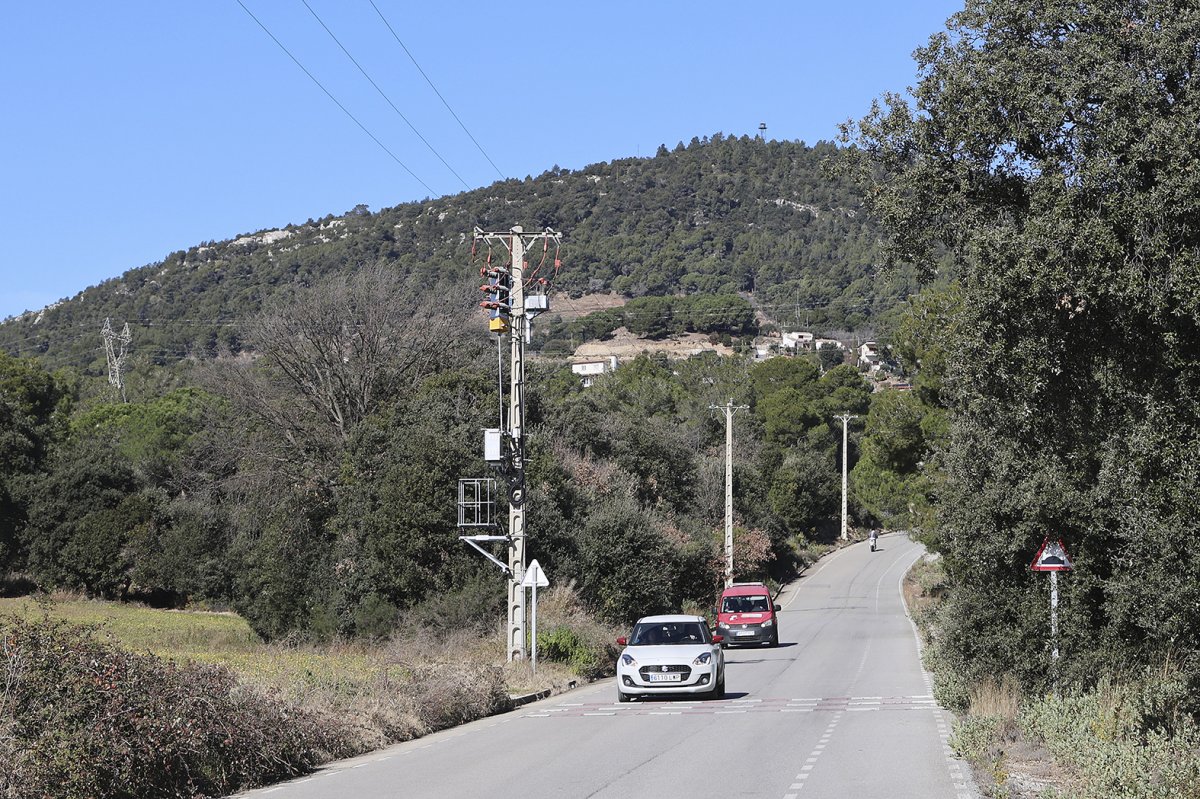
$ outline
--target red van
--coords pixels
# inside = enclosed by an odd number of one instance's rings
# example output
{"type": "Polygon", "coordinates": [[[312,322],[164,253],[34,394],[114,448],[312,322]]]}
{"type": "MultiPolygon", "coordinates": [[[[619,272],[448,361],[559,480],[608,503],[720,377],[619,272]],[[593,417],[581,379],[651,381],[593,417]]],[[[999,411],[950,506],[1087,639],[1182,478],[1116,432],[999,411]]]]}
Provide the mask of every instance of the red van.
{"type": "Polygon", "coordinates": [[[723,645],[755,644],[767,644],[772,647],[778,646],[779,640],[778,619],[777,614],[782,608],[773,602],[769,588],[764,583],[735,583],[722,591],[717,610],[717,634],[722,635],[724,639],[723,645]]]}

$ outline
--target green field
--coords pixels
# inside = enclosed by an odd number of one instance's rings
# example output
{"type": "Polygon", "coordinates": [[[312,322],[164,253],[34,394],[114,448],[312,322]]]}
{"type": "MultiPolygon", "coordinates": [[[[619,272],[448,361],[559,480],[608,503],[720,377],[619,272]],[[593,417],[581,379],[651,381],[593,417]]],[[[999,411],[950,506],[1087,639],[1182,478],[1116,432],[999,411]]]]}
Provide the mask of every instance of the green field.
{"type": "Polygon", "coordinates": [[[402,678],[401,667],[388,663],[383,651],[357,647],[296,647],[264,643],[241,617],[232,613],[162,610],[135,605],[70,598],[46,600],[0,598],[0,614],[34,619],[44,614],[76,624],[96,626],[124,649],[178,661],[225,665],[249,682],[276,689],[294,697],[306,694],[314,688],[353,693],[368,690],[374,683],[402,678]]]}

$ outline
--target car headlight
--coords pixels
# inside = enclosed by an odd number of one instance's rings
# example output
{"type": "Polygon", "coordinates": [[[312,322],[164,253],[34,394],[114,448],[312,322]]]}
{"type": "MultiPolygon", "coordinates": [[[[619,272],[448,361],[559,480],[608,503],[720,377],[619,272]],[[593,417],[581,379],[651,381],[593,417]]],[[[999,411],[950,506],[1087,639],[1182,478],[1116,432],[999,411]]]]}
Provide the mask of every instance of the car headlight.
{"type": "Polygon", "coordinates": [[[774,619],[767,619],[761,623],[761,627],[766,628],[774,626],[774,619]]]}
{"type": "Polygon", "coordinates": [[[636,666],[636,660],[628,654],[622,654],[621,659],[622,663],[627,666],[636,666]]]}
{"type": "Polygon", "coordinates": [[[704,652],[698,656],[693,660],[692,665],[696,666],[703,665],[707,665],[711,659],[711,652],[704,652]]]}

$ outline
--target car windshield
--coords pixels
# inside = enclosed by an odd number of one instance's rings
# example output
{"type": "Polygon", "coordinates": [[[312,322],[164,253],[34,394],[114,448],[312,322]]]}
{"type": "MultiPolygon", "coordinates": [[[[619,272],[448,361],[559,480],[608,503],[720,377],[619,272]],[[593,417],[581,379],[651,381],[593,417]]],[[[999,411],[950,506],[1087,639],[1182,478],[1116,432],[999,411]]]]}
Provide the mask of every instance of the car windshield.
{"type": "Polygon", "coordinates": [[[699,622],[658,622],[654,623],[636,623],[629,645],[634,646],[710,643],[706,625],[699,622]]]}
{"type": "Polygon", "coordinates": [[[724,596],[721,612],[729,613],[767,612],[770,608],[769,598],[765,595],[747,595],[743,596],[724,596]]]}

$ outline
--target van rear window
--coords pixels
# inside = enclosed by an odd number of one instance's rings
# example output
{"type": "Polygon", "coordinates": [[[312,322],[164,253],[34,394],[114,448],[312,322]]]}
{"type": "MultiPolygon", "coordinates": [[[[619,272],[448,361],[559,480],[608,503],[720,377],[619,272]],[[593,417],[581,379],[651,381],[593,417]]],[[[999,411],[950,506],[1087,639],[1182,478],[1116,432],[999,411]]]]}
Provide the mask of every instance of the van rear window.
{"type": "Polygon", "coordinates": [[[723,598],[721,612],[727,613],[766,612],[772,609],[768,596],[764,595],[746,595],[744,596],[727,596],[723,598]]]}

